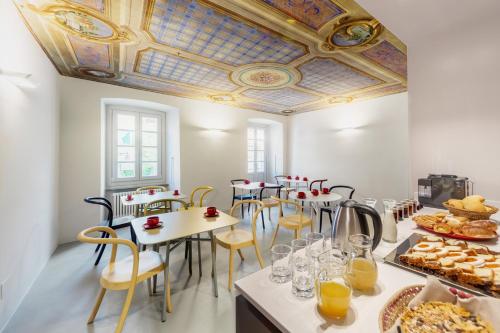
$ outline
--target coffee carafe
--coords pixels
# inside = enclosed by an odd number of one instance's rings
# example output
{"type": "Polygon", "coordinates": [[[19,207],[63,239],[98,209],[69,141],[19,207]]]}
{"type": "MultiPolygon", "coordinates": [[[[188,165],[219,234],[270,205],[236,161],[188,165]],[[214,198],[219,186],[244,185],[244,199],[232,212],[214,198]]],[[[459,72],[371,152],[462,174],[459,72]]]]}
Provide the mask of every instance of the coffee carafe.
{"type": "Polygon", "coordinates": [[[378,212],[373,208],[367,205],[361,204],[351,199],[340,202],[336,210],[332,225],[331,238],[332,236],[332,244],[336,244],[345,252],[349,251],[349,236],[356,234],[363,234],[373,238],[372,249],[375,249],[378,245],[382,236],[382,221],[378,212]],[[371,219],[373,236],[370,233],[370,229],[368,220],[365,215],[368,215],[371,219]]]}

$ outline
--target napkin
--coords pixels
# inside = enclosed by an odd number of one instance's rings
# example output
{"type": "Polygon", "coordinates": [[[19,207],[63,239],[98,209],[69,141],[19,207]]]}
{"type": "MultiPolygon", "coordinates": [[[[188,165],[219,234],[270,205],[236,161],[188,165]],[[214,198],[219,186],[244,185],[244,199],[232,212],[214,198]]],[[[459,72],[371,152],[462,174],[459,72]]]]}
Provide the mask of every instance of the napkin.
{"type": "MultiPolygon", "coordinates": [[[[449,291],[449,287],[442,284],[436,277],[428,276],[426,285],[416,297],[409,303],[409,307],[413,307],[428,301],[436,301],[447,302],[461,306],[473,314],[479,314],[481,318],[490,322],[496,332],[500,332],[500,316],[495,314],[495,309],[498,314],[498,309],[500,309],[500,299],[484,296],[476,296],[469,298],[460,298],[449,291]]],[[[385,332],[388,333],[398,333],[397,327],[400,325],[400,319],[398,319],[391,329],[385,332]]]]}

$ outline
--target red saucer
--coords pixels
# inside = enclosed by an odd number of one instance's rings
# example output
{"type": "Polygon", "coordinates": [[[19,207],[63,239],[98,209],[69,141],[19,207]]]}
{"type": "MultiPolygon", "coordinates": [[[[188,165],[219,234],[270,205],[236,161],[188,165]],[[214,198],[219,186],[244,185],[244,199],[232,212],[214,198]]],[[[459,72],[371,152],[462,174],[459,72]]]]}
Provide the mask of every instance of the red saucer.
{"type": "Polygon", "coordinates": [[[213,215],[208,215],[205,211],[204,215],[206,218],[217,217],[219,216],[219,212],[215,212],[217,213],[213,215]]]}
{"type": "Polygon", "coordinates": [[[163,222],[161,221],[159,221],[159,223],[153,226],[151,226],[146,223],[143,224],[144,229],[148,230],[153,229],[159,228],[163,226],[163,222]]]}

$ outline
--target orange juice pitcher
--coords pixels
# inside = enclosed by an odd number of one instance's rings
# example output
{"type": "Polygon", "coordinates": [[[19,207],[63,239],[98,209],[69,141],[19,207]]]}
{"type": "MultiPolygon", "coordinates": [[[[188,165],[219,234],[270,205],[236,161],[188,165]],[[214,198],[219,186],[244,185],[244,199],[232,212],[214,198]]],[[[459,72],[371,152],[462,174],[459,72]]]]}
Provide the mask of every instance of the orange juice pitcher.
{"type": "Polygon", "coordinates": [[[369,292],[373,290],[377,282],[378,272],[376,263],[372,253],[372,241],[369,236],[362,234],[356,234],[349,237],[350,252],[348,258],[347,271],[346,276],[352,288],[364,292],[369,292]]]}

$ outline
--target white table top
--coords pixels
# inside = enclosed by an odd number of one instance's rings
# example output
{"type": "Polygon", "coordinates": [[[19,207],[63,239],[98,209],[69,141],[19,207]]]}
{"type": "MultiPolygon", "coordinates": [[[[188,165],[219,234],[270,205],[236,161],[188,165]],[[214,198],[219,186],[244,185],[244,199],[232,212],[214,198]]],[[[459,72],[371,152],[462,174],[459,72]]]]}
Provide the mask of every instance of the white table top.
{"type": "Polygon", "coordinates": [[[342,199],[342,196],[337,193],[330,192],[329,194],[323,194],[321,193],[317,196],[313,196],[313,194],[309,191],[304,191],[305,195],[306,193],[306,198],[302,199],[297,199],[298,192],[296,191],[294,192],[289,193],[289,197],[290,199],[302,201],[307,202],[331,202],[336,201],[342,199]]]}
{"type": "MultiPolygon", "coordinates": [[[[230,186],[238,189],[250,191],[253,190],[259,190],[263,188],[261,187],[260,186],[260,182],[252,182],[248,184],[241,183],[232,185],[230,186]]],[[[275,187],[280,186],[277,184],[269,183],[265,183],[265,187],[275,187]]]]}
{"type": "Polygon", "coordinates": [[[175,196],[173,191],[167,191],[165,192],[155,192],[155,194],[151,195],[147,193],[139,194],[133,194],[133,200],[129,201],[126,200],[127,196],[121,196],[121,201],[124,206],[138,205],[142,205],[156,200],[167,199],[178,199],[182,200],[186,199],[186,195],[181,193],[175,196]]]}
{"type": "MultiPolygon", "coordinates": [[[[235,284],[237,289],[272,322],[283,332],[335,332],[339,331],[356,333],[361,332],[378,332],[378,320],[379,312],[392,295],[403,287],[415,284],[425,284],[425,278],[416,274],[397,268],[383,262],[383,258],[414,232],[429,234],[423,230],[418,228],[410,218],[398,223],[398,242],[393,244],[382,241],[374,253],[377,261],[379,276],[376,289],[376,295],[362,295],[353,293],[350,311],[344,321],[328,321],[318,313],[316,306],[316,297],[306,300],[298,300],[291,292],[291,282],[279,285],[270,281],[269,276],[271,271],[270,266],[239,280],[235,284]]],[[[497,241],[481,242],[497,252],[500,247],[497,241]]],[[[437,209],[425,208],[417,214],[433,214],[437,209]]]]}
{"type": "Polygon", "coordinates": [[[164,226],[155,229],[145,230],[143,226],[146,221],[147,217],[136,218],[132,220],[132,225],[136,234],[139,243],[145,245],[152,245],[201,233],[237,224],[239,220],[219,210],[219,217],[203,217],[207,207],[191,207],[187,210],[185,210],[157,215],[164,226]]]}
{"type": "Polygon", "coordinates": [[[284,182],[292,184],[303,183],[307,183],[309,180],[306,181],[301,178],[302,179],[297,180],[294,178],[291,179],[283,178],[278,180],[281,182],[284,182]]]}

